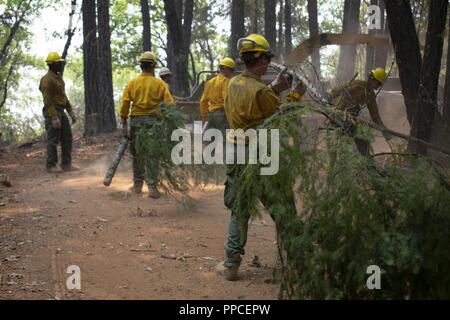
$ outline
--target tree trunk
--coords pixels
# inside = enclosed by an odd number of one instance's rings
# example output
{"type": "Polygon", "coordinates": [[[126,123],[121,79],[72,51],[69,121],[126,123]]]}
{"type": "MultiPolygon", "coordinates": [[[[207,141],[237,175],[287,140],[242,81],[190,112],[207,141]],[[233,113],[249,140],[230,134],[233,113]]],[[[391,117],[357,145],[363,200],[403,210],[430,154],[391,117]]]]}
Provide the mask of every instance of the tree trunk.
{"type": "Polygon", "coordinates": [[[280,58],[284,55],[283,35],[283,28],[284,22],[283,24],[284,14],[284,8],[283,4],[284,0],[279,0],[279,4],[278,21],[278,26],[277,49],[276,49],[279,54],[280,58]]]}
{"type": "Polygon", "coordinates": [[[5,76],[4,75],[4,80],[2,77],[2,82],[3,89],[0,104],[0,110],[2,109],[5,104],[8,97],[9,83],[9,81],[12,75],[14,70],[17,66],[16,65],[18,60],[20,56],[16,55],[11,64],[5,76]]]}
{"type": "Polygon", "coordinates": [[[264,3],[264,27],[265,37],[271,47],[272,48],[276,48],[276,35],[277,37],[276,28],[276,0],[265,0],[264,3]]]}
{"type": "Polygon", "coordinates": [[[258,22],[259,18],[259,0],[254,0],[254,4],[252,20],[251,32],[254,33],[259,33],[259,26],[258,22]]]}
{"type": "MultiPolygon", "coordinates": [[[[356,45],[343,45],[341,47],[338,66],[337,75],[337,79],[339,83],[350,81],[354,77],[355,73],[355,68],[357,48],[356,45]]],[[[355,34],[359,33],[359,24],[360,6],[361,0],[345,0],[344,9],[343,23],[342,34],[355,34]]]]}
{"type": "MultiPolygon", "coordinates": [[[[174,70],[175,69],[174,64],[174,51],[172,41],[172,37],[170,28],[168,28],[167,33],[167,66],[170,70],[174,70]]],[[[176,18],[180,25],[181,25],[182,18],[183,14],[183,0],[179,0],[175,2],[175,9],[177,14],[176,18]]],[[[175,17],[171,17],[172,20],[175,17]]]]}
{"type": "Polygon", "coordinates": [[[292,28],[291,7],[291,0],[285,0],[285,45],[284,43],[285,49],[285,56],[287,57],[290,53],[292,50],[292,28]]]}
{"type": "Polygon", "coordinates": [[[114,103],[112,73],[111,34],[110,28],[109,1],[107,0],[97,0],[98,24],[98,48],[99,66],[98,75],[100,79],[99,84],[99,95],[97,98],[100,104],[100,118],[101,128],[100,132],[110,132],[115,131],[117,127],[114,103]]]}
{"type": "MultiPolygon", "coordinates": [[[[431,136],[431,130],[434,122],[434,118],[437,111],[437,96],[441,63],[447,14],[448,0],[434,0],[430,2],[430,6],[426,39],[423,63],[421,71],[421,84],[419,88],[419,94],[418,105],[412,127],[412,136],[416,137],[425,141],[429,141],[431,136]]],[[[427,147],[421,144],[410,142],[408,148],[411,152],[423,155],[427,155],[427,147]]]]}
{"type": "Polygon", "coordinates": [[[189,52],[193,14],[194,0],[185,0],[184,9],[184,21],[183,26],[181,23],[182,19],[178,14],[176,6],[179,5],[179,1],[177,4],[170,0],[164,0],[164,8],[171,42],[173,49],[173,60],[172,71],[174,75],[174,85],[173,90],[175,95],[182,96],[189,96],[189,81],[188,72],[189,52]]]}
{"type": "Polygon", "coordinates": [[[187,61],[191,61],[191,71],[192,79],[189,79],[190,74],[187,72],[188,78],[188,83],[186,96],[189,96],[190,91],[189,88],[189,82],[194,87],[196,80],[196,75],[195,62],[194,58],[190,49],[192,30],[193,12],[194,4],[194,0],[185,0],[184,16],[183,17],[183,37],[185,44],[185,50],[187,50],[187,61]]]}
{"type": "Polygon", "coordinates": [[[239,39],[245,36],[245,26],[244,22],[245,18],[245,13],[244,9],[245,1],[243,0],[232,0],[231,7],[231,33],[229,46],[229,50],[230,56],[235,60],[238,56],[237,45],[238,39],[239,39]]]}
{"type": "Polygon", "coordinates": [[[64,59],[66,59],[71,42],[76,30],[76,26],[74,29],[73,27],[73,17],[75,13],[76,7],[76,0],[72,0],[71,3],[71,11],[69,15],[69,25],[67,31],[67,38],[61,57],[64,59]]]}
{"type": "MultiPolygon", "coordinates": [[[[318,14],[317,0],[308,0],[307,6],[308,10],[309,27],[310,37],[316,36],[319,35],[318,14]]],[[[311,61],[314,68],[315,68],[316,72],[319,77],[319,79],[321,78],[320,59],[320,53],[319,49],[315,49],[311,57],[311,61]]]]}
{"type": "Polygon", "coordinates": [[[408,119],[412,126],[414,115],[416,109],[420,80],[420,69],[422,64],[422,60],[420,50],[419,43],[411,10],[410,4],[408,0],[395,1],[389,0],[385,0],[386,10],[391,38],[396,52],[396,59],[399,72],[403,96],[404,96],[408,119]]]}
{"type": "Polygon", "coordinates": [[[444,93],[443,118],[446,123],[450,123],[450,31],[448,31],[448,41],[447,54],[446,75],[444,93]]]}
{"type": "Polygon", "coordinates": [[[143,51],[151,51],[152,46],[151,39],[151,22],[150,15],[149,0],[142,0],[140,1],[141,5],[142,22],[143,26],[143,51]]]}
{"type": "Polygon", "coordinates": [[[96,10],[95,5],[95,1],[87,0],[83,0],[82,4],[83,28],[83,64],[84,86],[85,112],[85,121],[84,136],[90,136],[96,134],[99,130],[97,119],[99,114],[98,84],[97,77],[98,70],[97,43],[96,10]]]}
{"type": "Polygon", "coordinates": [[[182,25],[183,31],[183,36],[187,53],[188,55],[189,53],[189,48],[191,43],[192,25],[193,18],[194,0],[185,0],[184,5],[183,26],[182,25]]]}
{"type": "MultiPolygon", "coordinates": [[[[447,138],[450,136],[450,32],[448,32],[448,46],[447,51],[446,74],[444,92],[443,100],[442,117],[438,111],[437,113],[433,125],[431,143],[432,143],[445,149],[448,150],[450,149],[450,139],[447,138]]],[[[433,156],[439,163],[445,166],[450,167],[450,160],[448,157],[440,155],[435,153],[433,156]]]]}
{"type": "Polygon", "coordinates": [[[166,63],[168,68],[171,70],[173,70],[173,55],[174,55],[173,51],[173,47],[171,38],[170,33],[171,32],[167,31],[166,40],[167,38],[167,44],[166,53],[167,59],[166,63]]]}

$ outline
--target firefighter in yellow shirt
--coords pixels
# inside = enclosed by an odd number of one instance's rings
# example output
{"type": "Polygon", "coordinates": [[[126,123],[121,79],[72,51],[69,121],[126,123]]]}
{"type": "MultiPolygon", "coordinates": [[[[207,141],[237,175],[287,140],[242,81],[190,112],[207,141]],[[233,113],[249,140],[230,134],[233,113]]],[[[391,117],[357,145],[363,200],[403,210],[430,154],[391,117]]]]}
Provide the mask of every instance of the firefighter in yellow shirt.
{"type": "Polygon", "coordinates": [[[225,137],[226,131],[229,127],[224,108],[224,102],[229,81],[233,75],[235,64],[233,60],[229,57],[222,59],[219,63],[219,74],[206,82],[203,94],[200,103],[200,115],[203,121],[207,120],[208,122],[206,129],[211,128],[219,129],[225,137]]]}
{"type": "Polygon", "coordinates": [[[65,84],[62,78],[61,74],[64,67],[65,60],[56,52],[50,52],[47,57],[46,62],[49,68],[48,72],[40,81],[39,89],[42,93],[44,102],[43,113],[45,120],[45,127],[47,134],[46,167],[48,172],[57,172],[61,171],[57,167],[58,160],[57,145],[61,143],[61,169],[64,171],[75,171],[79,169],[72,166],[72,133],[70,123],[64,111],[68,111],[73,124],[77,120],[74,112],[65,92],[65,84]]]}
{"type": "MultiPolygon", "coordinates": [[[[385,126],[380,116],[378,106],[376,100],[375,90],[378,90],[384,83],[387,77],[386,69],[380,68],[375,68],[371,73],[367,81],[357,80],[339,86],[333,89],[331,93],[331,99],[335,104],[337,109],[344,111],[351,116],[357,118],[362,109],[367,108],[373,122],[382,127],[386,127],[385,126]]],[[[361,154],[366,156],[370,154],[370,141],[354,137],[354,140],[358,150],[361,154]]],[[[385,137],[388,142],[392,137],[386,133],[385,137]]]]}
{"type": "Polygon", "coordinates": [[[129,137],[131,140],[130,150],[133,157],[133,184],[132,191],[137,194],[142,193],[143,183],[145,179],[149,190],[149,197],[154,198],[159,198],[160,194],[157,188],[157,164],[150,160],[149,162],[142,166],[138,159],[135,143],[136,134],[143,127],[150,128],[157,122],[159,117],[162,115],[159,106],[161,102],[169,103],[173,103],[174,100],[165,82],[155,77],[154,71],[156,64],[156,56],[151,52],[144,52],[141,56],[139,60],[142,73],[130,81],[125,88],[122,99],[122,103],[120,113],[122,126],[124,130],[124,135],[128,137],[127,121],[130,117],[130,128],[129,137]]]}
{"type": "MultiPolygon", "coordinates": [[[[284,69],[269,86],[263,83],[260,77],[266,73],[269,63],[274,55],[266,39],[258,34],[252,34],[238,41],[239,55],[245,65],[245,72],[231,79],[228,86],[224,107],[228,121],[232,129],[254,129],[265,119],[274,114],[280,103],[280,93],[290,88],[284,69]]],[[[244,249],[247,240],[248,220],[251,214],[247,214],[245,222],[239,221],[234,210],[234,202],[240,188],[240,178],[246,165],[240,164],[227,164],[226,172],[227,176],[224,194],[224,203],[232,211],[229,223],[227,239],[225,245],[225,261],[217,265],[217,271],[230,281],[236,280],[244,249]]],[[[295,205],[293,195],[288,192],[281,192],[276,199],[267,195],[260,199],[274,219],[273,207],[277,203],[290,204],[291,211],[285,214],[295,214],[295,205]]],[[[305,92],[303,82],[299,81],[293,84],[290,97],[292,101],[298,101],[305,92]]],[[[227,139],[236,143],[244,140],[232,135],[233,131],[230,131],[227,139]]],[[[280,187],[279,190],[285,190],[287,187],[280,187]]]]}

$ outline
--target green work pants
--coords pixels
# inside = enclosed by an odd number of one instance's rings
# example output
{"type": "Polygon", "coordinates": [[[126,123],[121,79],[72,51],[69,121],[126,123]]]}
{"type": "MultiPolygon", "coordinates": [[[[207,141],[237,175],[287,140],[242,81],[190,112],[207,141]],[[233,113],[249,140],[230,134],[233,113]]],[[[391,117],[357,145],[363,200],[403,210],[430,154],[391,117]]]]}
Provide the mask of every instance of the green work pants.
{"type": "Polygon", "coordinates": [[[56,166],[58,162],[58,157],[57,148],[58,144],[61,144],[61,167],[68,167],[71,165],[72,143],[73,141],[71,127],[69,120],[64,111],[63,107],[55,107],[56,112],[59,119],[61,123],[61,128],[55,129],[52,125],[52,120],[48,113],[46,108],[43,108],[43,114],[45,121],[45,127],[47,135],[46,162],[46,167],[49,168],[56,166]]]}
{"type": "Polygon", "coordinates": [[[156,186],[157,183],[158,169],[157,163],[150,157],[146,158],[148,159],[144,164],[139,160],[139,156],[137,152],[136,143],[136,137],[139,131],[143,128],[149,129],[155,124],[158,119],[157,117],[147,116],[136,116],[130,118],[130,136],[131,140],[130,147],[130,151],[132,155],[133,177],[134,184],[137,185],[142,184],[145,179],[147,185],[152,186],[156,186]]]}
{"type": "Polygon", "coordinates": [[[206,127],[205,130],[212,129],[217,129],[221,131],[223,137],[222,141],[214,141],[215,144],[220,143],[222,146],[223,163],[225,163],[226,159],[226,153],[225,155],[226,149],[225,145],[226,141],[226,130],[230,128],[225,112],[224,108],[220,108],[208,114],[208,122],[206,127]]]}
{"type": "MultiPolygon", "coordinates": [[[[225,262],[226,267],[240,266],[242,257],[245,253],[245,246],[247,241],[248,227],[248,223],[251,215],[243,213],[241,222],[238,218],[233,206],[237,196],[240,191],[241,177],[246,165],[240,164],[226,165],[227,180],[225,184],[224,199],[224,203],[231,211],[231,216],[229,222],[225,250],[226,255],[225,262]]],[[[275,184],[271,190],[264,190],[259,199],[271,216],[275,223],[277,230],[278,237],[283,237],[285,227],[292,217],[296,216],[296,210],[294,196],[291,188],[284,186],[277,186],[275,184]]],[[[260,180],[268,178],[264,176],[260,176],[260,180]]]]}

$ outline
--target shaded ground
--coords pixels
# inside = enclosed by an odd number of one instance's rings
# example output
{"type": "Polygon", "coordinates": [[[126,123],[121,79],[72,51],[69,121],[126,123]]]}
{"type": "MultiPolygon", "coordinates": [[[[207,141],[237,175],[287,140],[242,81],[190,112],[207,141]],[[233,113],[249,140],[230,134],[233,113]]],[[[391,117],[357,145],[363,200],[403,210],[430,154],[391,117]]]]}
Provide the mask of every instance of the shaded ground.
{"type": "Polygon", "coordinates": [[[13,188],[0,187],[0,298],[5,299],[276,299],[279,285],[273,283],[272,271],[276,261],[276,249],[273,223],[268,216],[253,223],[250,229],[246,256],[242,266],[242,280],[232,283],[223,281],[215,272],[215,266],[223,257],[223,247],[229,213],[223,206],[223,185],[207,186],[204,191],[193,192],[192,196],[200,201],[196,209],[185,209],[171,197],[165,196],[157,200],[146,199],[146,189],[143,197],[129,194],[126,189],[132,184],[128,158],[114,179],[111,187],[107,188],[102,185],[105,168],[114,149],[117,138],[101,137],[91,142],[79,139],[75,142],[75,164],[82,168],[81,172],[55,175],[44,172],[44,143],[38,143],[29,148],[12,147],[1,152],[0,161],[0,173],[9,173],[13,188]],[[70,274],[65,272],[71,264],[81,267],[81,290],[67,290],[66,281],[70,274]],[[259,257],[262,267],[249,266],[255,254],[259,257]]]}

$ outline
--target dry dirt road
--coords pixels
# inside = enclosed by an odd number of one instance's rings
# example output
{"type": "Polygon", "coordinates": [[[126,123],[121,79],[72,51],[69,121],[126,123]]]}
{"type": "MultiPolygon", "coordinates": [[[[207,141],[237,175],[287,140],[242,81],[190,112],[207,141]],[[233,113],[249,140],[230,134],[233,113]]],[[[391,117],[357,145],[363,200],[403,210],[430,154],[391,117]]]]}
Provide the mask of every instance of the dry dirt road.
{"type": "MultiPolygon", "coordinates": [[[[7,299],[277,299],[279,286],[272,278],[277,255],[273,222],[268,215],[252,223],[240,280],[232,283],[223,281],[215,272],[215,266],[223,257],[223,246],[229,214],[223,205],[223,184],[212,185],[191,194],[199,202],[196,210],[186,210],[170,196],[155,200],[129,194],[126,189],[132,184],[129,157],[121,165],[111,187],[103,187],[102,181],[109,160],[115,149],[119,137],[99,137],[92,141],[77,139],[74,154],[75,164],[81,167],[81,172],[53,175],[44,172],[44,144],[40,143],[28,148],[11,147],[0,151],[0,173],[10,174],[13,187],[9,188],[0,185],[0,298],[7,299]],[[65,272],[70,265],[79,266],[81,271],[81,291],[67,289],[66,280],[71,275],[65,272]],[[258,268],[251,265],[254,256],[258,256],[263,267],[258,268]]],[[[410,132],[401,93],[391,92],[380,95],[378,100],[382,117],[389,128],[405,133],[410,132]]],[[[378,137],[373,146],[376,152],[385,152],[390,150],[383,137],[378,137]]]]}
{"type": "Polygon", "coordinates": [[[276,299],[279,287],[273,280],[273,268],[276,263],[276,249],[273,223],[267,215],[252,223],[240,280],[236,282],[226,282],[214,272],[216,264],[223,259],[223,249],[229,212],[223,207],[223,185],[209,185],[202,191],[194,191],[191,195],[199,201],[196,209],[185,209],[169,195],[156,200],[130,194],[127,190],[131,183],[131,172],[127,157],[109,189],[102,185],[105,168],[113,152],[117,138],[100,137],[94,141],[79,139],[75,142],[74,163],[82,169],[77,173],[49,174],[44,171],[44,143],[39,143],[27,148],[10,147],[0,151],[0,172],[11,175],[12,188],[0,187],[0,299],[276,299]],[[79,266],[81,273],[81,290],[68,290],[66,283],[68,277],[67,268],[72,265],[79,266]],[[251,264],[253,256],[258,256],[262,266],[257,268],[251,264]]]}

